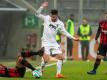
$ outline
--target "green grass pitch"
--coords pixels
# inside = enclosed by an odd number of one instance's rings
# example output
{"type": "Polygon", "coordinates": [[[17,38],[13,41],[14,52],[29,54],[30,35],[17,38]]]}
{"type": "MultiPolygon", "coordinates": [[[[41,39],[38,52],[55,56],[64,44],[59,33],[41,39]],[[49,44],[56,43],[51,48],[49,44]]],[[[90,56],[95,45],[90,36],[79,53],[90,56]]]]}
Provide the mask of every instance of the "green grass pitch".
{"type": "Polygon", "coordinates": [[[100,67],[99,67],[96,75],[88,75],[86,72],[91,70],[93,67],[94,62],[90,62],[80,61],[68,61],[63,64],[63,68],[62,73],[64,74],[65,78],[61,79],[57,79],[55,78],[56,70],[56,66],[55,65],[53,66],[47,67],[45,70],[45,72],[43,76],[39,79],[37,79],[33,78],[31,72],[27,72],[24,78],[0,78],[0,80],[107,80],[107,74],[104,73],[107,72],[107,62],[106,61],[101,63],[100,67]]]}

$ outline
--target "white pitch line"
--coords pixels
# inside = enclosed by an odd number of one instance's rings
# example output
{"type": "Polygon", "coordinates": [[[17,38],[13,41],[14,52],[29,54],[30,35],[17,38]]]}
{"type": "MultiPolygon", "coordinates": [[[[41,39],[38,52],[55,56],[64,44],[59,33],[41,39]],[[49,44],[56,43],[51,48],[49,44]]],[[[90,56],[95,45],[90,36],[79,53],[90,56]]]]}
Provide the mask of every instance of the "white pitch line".
{"type": "MultiPolygon", "coordinates": [[[[47,64],[46,67],[49,67],[57,64],[58,63],[54,63],[50,64],[47,64]]],[[[25,71],[28,72],[32,70],[28,69],[25,71]]],[[[41,66],[37,67],[35,68],[37,69],[41,68],[39,67],[41,66]]],[[[63,61],[64,64],[66,61],[63,61]]]]}

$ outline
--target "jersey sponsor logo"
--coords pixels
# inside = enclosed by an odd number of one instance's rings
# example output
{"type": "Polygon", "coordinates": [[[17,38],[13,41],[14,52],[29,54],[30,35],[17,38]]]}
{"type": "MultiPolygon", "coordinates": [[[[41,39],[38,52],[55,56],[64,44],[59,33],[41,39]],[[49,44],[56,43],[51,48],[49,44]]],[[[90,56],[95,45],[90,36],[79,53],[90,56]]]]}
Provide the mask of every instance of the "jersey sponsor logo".
{"type": "Polygon", "coordinates": [[[57,30],[55,29],[59,26],[57,24],[56,26],[52,24],[49,24],[49,27],[55,30],[57,30]]]}

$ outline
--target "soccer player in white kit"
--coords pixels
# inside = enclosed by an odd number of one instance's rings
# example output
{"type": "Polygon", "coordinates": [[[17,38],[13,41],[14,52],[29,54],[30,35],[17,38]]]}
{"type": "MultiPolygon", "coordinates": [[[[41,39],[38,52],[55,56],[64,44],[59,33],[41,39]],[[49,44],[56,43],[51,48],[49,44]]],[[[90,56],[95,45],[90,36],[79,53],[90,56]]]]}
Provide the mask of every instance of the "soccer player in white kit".
{"type": "Polygon", "coordinates": [[[41,66],[42,72],[46,64],[50,59],[50,56],[54,56],[55,59],[57,59],[57,69],[56,78],[61,78],[65,77],[61,74],[62,63],[64,62],[62,62],[64,58],[62,52],[60,45],[57,43],[56,39],[56,35],[58,31],[59,31],[65,35],[65,36],[69,37],[69,38],[74,40],[78,40],[79,39],[72,36],[66,31],[64,27],[64,23],[60,20],[59,21],[58,15],[58,11],[54,9],[55,10],[51,10],[51,14],[49,15],[45,15],[41,14],[41,11],[48,6],[48,2],[44,2],[37,11],[36,13],[36,17],[37,16],[43,20],[44,22],[44,27],[42,39],[42,47],[44,47],[44,51],[43,60],[41,63],[41,66]]]}

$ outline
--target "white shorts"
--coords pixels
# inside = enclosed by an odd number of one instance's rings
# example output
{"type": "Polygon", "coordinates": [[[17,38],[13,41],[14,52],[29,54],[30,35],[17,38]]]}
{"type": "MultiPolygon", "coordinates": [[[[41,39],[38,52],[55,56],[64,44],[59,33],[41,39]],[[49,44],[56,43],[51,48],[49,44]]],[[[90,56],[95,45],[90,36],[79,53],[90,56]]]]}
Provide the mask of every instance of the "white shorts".
{"type": "Polygon", "coordinates": [[[62,54],[62,52],[61,47],[55,47],[45,46],[44,49],[45,54],[47,54],[51,56],[58,54],[62,54]]]}

